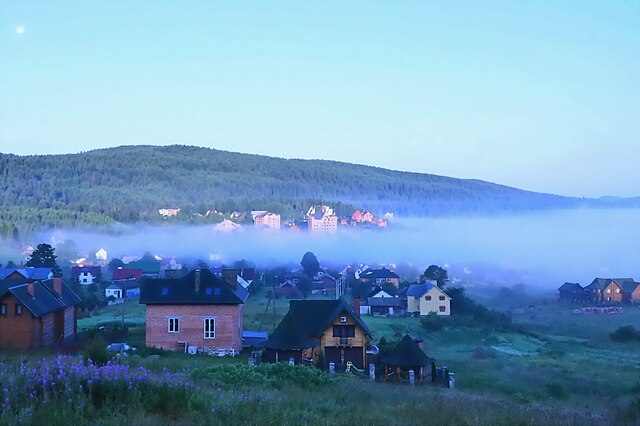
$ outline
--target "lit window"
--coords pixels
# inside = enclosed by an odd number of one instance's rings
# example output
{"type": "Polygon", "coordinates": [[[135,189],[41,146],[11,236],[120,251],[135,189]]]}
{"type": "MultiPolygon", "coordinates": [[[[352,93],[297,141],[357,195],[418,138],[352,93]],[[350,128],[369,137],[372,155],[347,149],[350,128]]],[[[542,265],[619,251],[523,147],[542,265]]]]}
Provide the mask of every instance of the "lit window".
{"type": "Polygon", "coordinates": [[[204,338],[207,339],[215,339],[215,318],[205,318],[204,321],[204,338]]]}
{"type": "Polygon", "coordinates": [[[610,288],[606,290],[607,293],[611,293],[611,289],[610,288]]]}
{"type": "Polygon", "coordinates": [[[7,305],[5,304],[1,304],[0,307],[0,316],[6,316],[7,312],[7,305]]]}
{"type": "Polygon", "coordinates": [[[15,314],[18,315],[22,315],[22,310],[23,312],[22,305],[23,304],[18,304],[20,303],[16,304],[15,305],[15,314]]]}
{"type": "Polygon", "coordinates": [[[179,319],[178,317],[170,317],[172,318],[168,318],[168,332],[171,333],[178,333],[180,328],[179,319]]]}

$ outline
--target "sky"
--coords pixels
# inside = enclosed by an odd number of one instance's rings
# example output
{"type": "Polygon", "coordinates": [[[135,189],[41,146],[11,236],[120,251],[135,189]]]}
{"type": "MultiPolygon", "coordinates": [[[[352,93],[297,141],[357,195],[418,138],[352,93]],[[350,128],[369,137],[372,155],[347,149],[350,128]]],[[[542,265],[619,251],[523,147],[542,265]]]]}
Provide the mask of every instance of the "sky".
{"type": "Polygon", "coordinates": [[[312,1],[270,2],[56,1],[0,0],[0,152],[20,154],[60,154],[131,144],[183,144],[289,158],[329,159],[396,169],[491,181],[534,191],[586,197],[640,195],[640,1],[312,1]]]}

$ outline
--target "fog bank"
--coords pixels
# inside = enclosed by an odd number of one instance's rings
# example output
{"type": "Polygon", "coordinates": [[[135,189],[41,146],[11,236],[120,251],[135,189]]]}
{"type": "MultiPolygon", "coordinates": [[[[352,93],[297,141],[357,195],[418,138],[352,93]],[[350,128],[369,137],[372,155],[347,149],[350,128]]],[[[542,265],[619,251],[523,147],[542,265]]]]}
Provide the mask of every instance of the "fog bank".
{"type": "Polygon", "coordinates": [[[140,256],[146,249],[157,255],[209,259],[211,255],[223,262],[245,259],[255,262],[258,266],[298,263],[305,251],[313,251],[322,263],[342,264],[353,263],[410,263],[419,268],[435,263],[448,265],[454,277],[511,284],[519,282],[552,288],[565,281],[588,283],[596,276],[632,277],[640,281],[640,210],[571,210],[492,218],[397,219],[394,227],[379,231],[353,230],[335,235],[318,235],[302,232],[258,230],[250,226],[238,232],[218,232],[212,227],[124,225],[101,230],[77,229],[40,233],[37,241],[57,242],[72,238],[82,252],[106,248],[110,258],[135,255],[140,256]]]}

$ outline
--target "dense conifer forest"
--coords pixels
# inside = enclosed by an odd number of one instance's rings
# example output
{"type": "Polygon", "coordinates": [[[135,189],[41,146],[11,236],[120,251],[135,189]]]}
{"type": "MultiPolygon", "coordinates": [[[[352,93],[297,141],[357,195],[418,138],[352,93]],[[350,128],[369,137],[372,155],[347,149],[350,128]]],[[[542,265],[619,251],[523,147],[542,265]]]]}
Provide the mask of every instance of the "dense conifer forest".
{"type": "Polygon", "coordinates": [[[181,215],[171,220],[189,223],[198,223],[214,219],[200,217],[212,208],[226,213],[236,210],[269,210],[281,213],[284,220],[299,218],[310,203],[324,202],[332,204],[341,215],[349,214],[355,208],[365,208],[379,214],[389,211],[402,215],[428,216],[479,213],[484,214],[597,205],[598,200],[588,200],[536,193],[478,180],[466,180],[428,174],[402,172],[332,161],[284,159],[222,151],[200,147],[175,146],[126,146],[65,155],[20,156],[0,153],[0,236],[15,238],[17,233],[62,225],[149,222],[161,222],[158,208],[182,208],[181,215]]]}

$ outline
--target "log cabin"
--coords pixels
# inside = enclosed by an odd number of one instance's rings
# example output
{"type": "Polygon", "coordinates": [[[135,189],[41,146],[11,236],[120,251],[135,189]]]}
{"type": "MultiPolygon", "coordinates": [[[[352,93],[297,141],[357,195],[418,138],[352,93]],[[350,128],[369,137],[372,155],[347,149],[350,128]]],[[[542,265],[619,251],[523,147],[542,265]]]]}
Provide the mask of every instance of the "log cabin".
{"type": "Polygon", "coordinates": [[[366,353],[367,339],[372,337],[369,329],[352,307],[343,300],[317,300],[291,301],[289,310],[281,322],[271,335],[265,344],[265,357],[267,362],[276,362],[287,361],[292,357],[295,364],[316,364],[324,358],[323,368],[328,367],[329,363],[333,362],[337,371],[345,371],[348,361],[361,370],[366,364],[366,353]]]}

